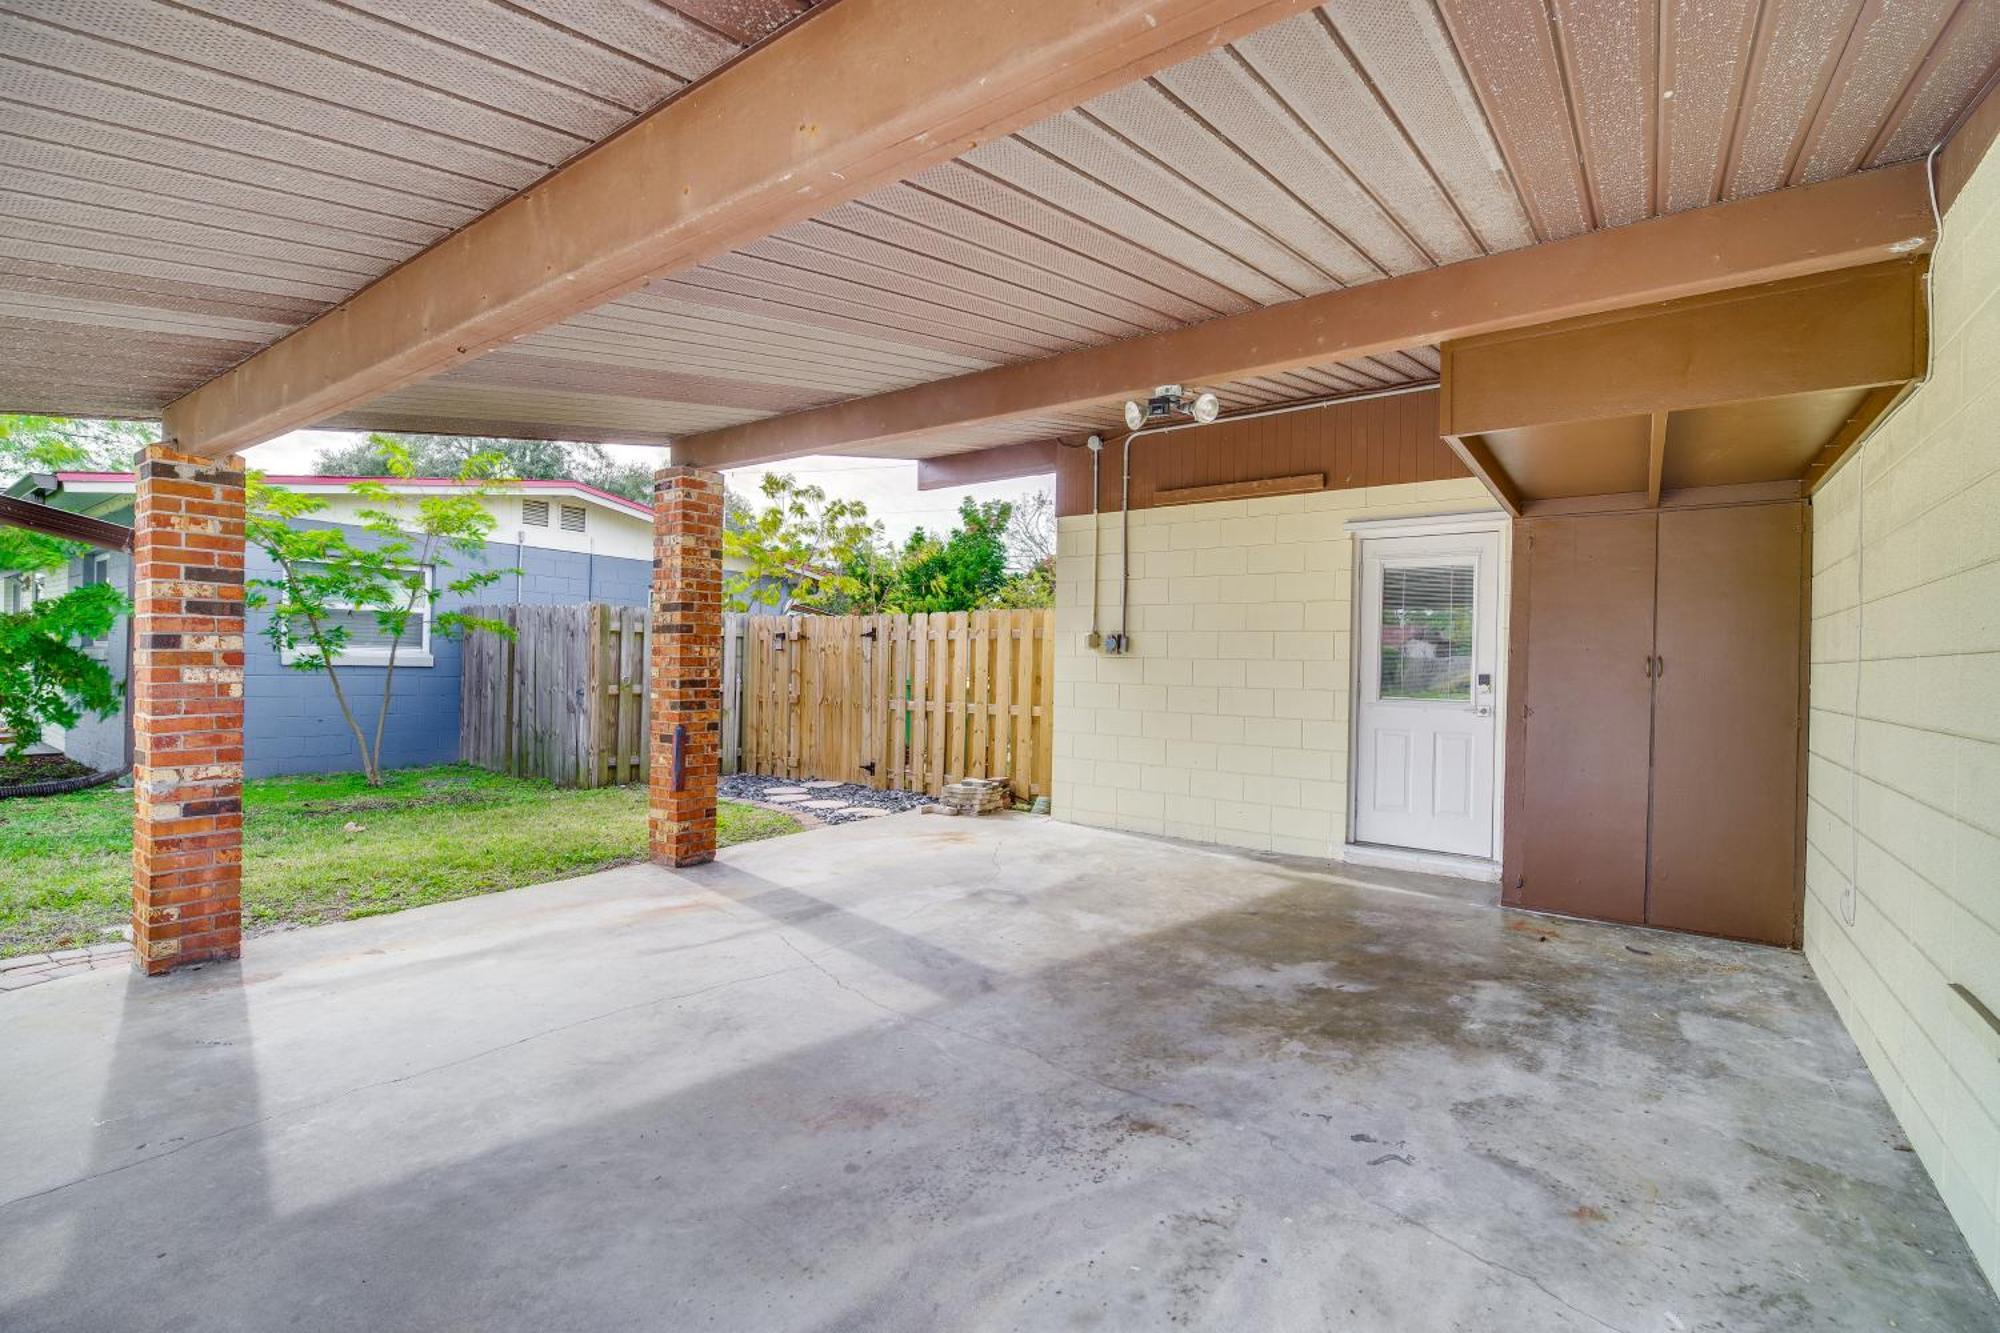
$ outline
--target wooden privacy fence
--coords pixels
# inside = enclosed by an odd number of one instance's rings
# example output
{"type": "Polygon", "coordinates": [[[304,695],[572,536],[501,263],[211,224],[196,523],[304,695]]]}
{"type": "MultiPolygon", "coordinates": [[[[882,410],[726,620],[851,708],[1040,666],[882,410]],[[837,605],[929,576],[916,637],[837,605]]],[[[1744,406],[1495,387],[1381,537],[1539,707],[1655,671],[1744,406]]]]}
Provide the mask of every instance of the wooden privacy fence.
{"type": "Polygon", "coordinates": [[[741,764],[743,771],[793,778],[826,778],[939,795],[946,784],[966,777],[1005,777],[1022,798],[1049,793],[1052,762],[1053,612],[996,610],[905,616],[812,617],[751,616],[743,626],[741,764]]]}
{"type": "MultiPolygon", "coordinates": [[[[461,671],[460,759],[489,769],[585,788],[643,781],[649,772],[647,672],[649,631],[647,608],[594,603],[577,605],[477,607],[468,613],[503,621],[515,629],[515,638],[475,632],[464,641],[461,671]]],[[[732,771],[739,717],[732,683],[738,673],[743,616],[728,616],[725,629],[724,771],[732,771]]]]}
{"type": "MultiPolygon", "coordinates": [[[[1022,798],[1049,793],[1052,762],[1053,622],[1051,611],[994,611],[904,616],[726,616],[724,628],[722,771],[837,780],[937,794],[962,777],[1005,777],[1022,798]]],[[[467,636],[461,659],[460,758],[489,769],[584,788],[645,780],[649,770],[646,677],[649,633],[646,608],[597,604],[467,608],[514,627],[514,639],[483,632],[467,636]]]]}

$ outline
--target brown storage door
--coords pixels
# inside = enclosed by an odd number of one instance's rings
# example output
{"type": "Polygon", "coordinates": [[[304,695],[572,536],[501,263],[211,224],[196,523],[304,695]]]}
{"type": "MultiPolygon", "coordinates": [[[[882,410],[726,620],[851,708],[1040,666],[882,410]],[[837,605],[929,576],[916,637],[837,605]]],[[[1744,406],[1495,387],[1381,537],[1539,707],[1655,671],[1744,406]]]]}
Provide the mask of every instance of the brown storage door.
{"type": "Polygon", "coordinates": [[[1663,664],[1655,688],[1654,796],[1648,921],[1655,925],[1785,945],[1796,943],[1799,744],[1800,739],[1803,506],[1787,504],[1663,512],[1660,516],[1656,650],[1663,664]]]}
{"type": "Polygon", "coordinates": [[[1520,840],[1519,887],[1510,897],[1524,907],[1631,922],[1645,920],[1650,692],[1648,665],[1653,639],[1655,519],[1652,513],[1528,519],[1526,675],[1522,797],[1519,813],[1509,812],[1520,840]]]}

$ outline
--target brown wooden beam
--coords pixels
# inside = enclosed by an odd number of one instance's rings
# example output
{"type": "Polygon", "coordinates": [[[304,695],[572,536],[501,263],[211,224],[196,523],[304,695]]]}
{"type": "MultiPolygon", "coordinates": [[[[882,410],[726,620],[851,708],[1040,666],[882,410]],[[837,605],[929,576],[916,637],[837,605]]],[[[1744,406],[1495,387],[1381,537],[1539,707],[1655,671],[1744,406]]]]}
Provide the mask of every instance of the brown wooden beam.
{"type": "Polygon", "coordinates": [[[963,153],[973,146],[1307,9],[1308,0],[839,0],[695,84],[633,125],[381,278],[312,323],[167,406],[164,431],[185,453],[216,456],[327,418],[582,310],[963,153]]]}
{"type": "Polygon", "coordinates": [[[1649,507],[1659,507],[1663,481],[1668,419],[1668,412],[1656,411],[1651,414],[1649,433],[1647,499],[1649,507]]]}
{"type": "Polygon", "coordinates": [[[1765,282],[1873,263],[1927,250],[1933,239],[1923,164],[1903,164],[1375,282],[1173,330],[687,437],[675,444],[676,457],[705,466],[730,467],[824,453],[956,427],[1112,403],[1161,382],[1218,383],[1765,282]]]}
{"type": "Polygon", "coordinates": [[[1573,420],[1596,420],[1907,380],[1921,371],[1924,334],[1921,256],[1657,304],[1462,340],[1448,347],[1452,368],[1441,409],[1453,434],[1478,434],[1573,420]]]}
{"type": "Polygon", "coordinates": [[[1325,489],[1326,475],[1322,472],[1316,472],[1206,485],[1156,489],[1153,493],[1153,504],[1160,507],[1235,499],[1265,498],[1315,492],[1325,489]]]}
{"type": "Polygon", "coordinates": [[[1443,439],[1474,476],[1480,480],[1511,517],[1520,517],[1523,511],[1523,499],[1519,488],[1507,474],[1485,441],[1477,437],[1462,437],[1444,434],[1443,439]]]}
{"type": "Polygon", "coordinates": [[[132,529],[123,525],[24,499],[0,495],[0,526],[19,528],[46,536],[82,542],[107,549],[130,550],[132,543],[132,529]]]}
{"type": "Polygon", "coordinates": [[[1898,402],[1917,387],[1916,381],[1876,387],[1867,394],[1809,464],[1802,477],[1806,493],[1813,494],[1832,476],[1858,443],[1895,407],[1898,402]]]}
{"type": "Polygon", "coordinates": [[[917,485],[919,492],[1056,473],[1059,443],[1051,439],[991,447],[970,452],[919,460],[917,485]]]}
{"type": "Polygon", "coordinates": [[[1447,347],[1452,369],[1441,411],[1447,432],[1470,435],[1562,422],[1598,420],[1908,380],[1921,372],[1923,339],[1922,256],[1461,340],[1447,347]]]}
{"type": "Polygon", "coordinates": [[[1583,496],[1530,499],[1523,504],[1523,515],[1529,518],[1556,516],[1769,503],[1800,498],[1804,491],[1798,480],[1774,481],[1664,489],[1656,503],[1645,491],[1635,491],[1583,496]]]}

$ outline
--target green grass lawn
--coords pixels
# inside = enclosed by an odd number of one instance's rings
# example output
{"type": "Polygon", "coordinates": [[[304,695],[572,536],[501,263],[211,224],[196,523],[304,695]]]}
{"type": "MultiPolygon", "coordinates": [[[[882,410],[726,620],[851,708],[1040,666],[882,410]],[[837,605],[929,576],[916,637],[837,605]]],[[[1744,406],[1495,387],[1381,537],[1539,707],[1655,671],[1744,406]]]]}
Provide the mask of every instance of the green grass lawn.
{"type": "MultiPolygon", "coordinates": [[[[641,786],[578,792],[455,765],[391,772],[381,788],[370,789],[358,774],[262,779],[246,783],[244,911],[248,931],[366,916],[569,877],[646,857],[646,792],[641,786]]],[[[105,787],[64,796],[0,800],[0,956],[103,942],[130,914],[131,793],[105,787]]],[[[719,839],[724,846],[797,831],[797,821],[779,812],[727,801],[718,805],[719,839]]]]}

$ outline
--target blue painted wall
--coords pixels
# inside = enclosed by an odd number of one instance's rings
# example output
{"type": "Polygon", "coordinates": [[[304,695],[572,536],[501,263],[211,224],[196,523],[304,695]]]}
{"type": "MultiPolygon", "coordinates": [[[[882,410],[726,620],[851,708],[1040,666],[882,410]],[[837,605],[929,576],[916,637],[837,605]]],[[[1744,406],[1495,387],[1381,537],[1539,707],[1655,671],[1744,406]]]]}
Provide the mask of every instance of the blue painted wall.
{"type": "MultiPolygon", "coordinates": [[[[246,776],[359,770],[358,744],[341,715],[325,672],[302,672],[285,665],[264,633],[269,613],[251,611],[246,628],[246,776]]],[[[645,561],[494,543],[487,550],[488,561],[499,568],[519,568],[471,599],[482,604],[560,604],[593,601],[645,606],[650,589],[651,565],[645,561]]],[[[461,649],[459,643],[435,634],[432,640],[433,666],[397,666],[382,751],[385,768],[445,763],[457,760],[461,649]]],[[[64,749],[80,760],[107,769],[124,763],[123,718],[85,722],[67,734],[64,749]]],[[[339,672],[358,721],[371,741],[380,709],[384,668],[347,666],[339,672]]],[[[254,548],[248,555],[248,577],[275,577],[276,567],[254,548]]],[[[115,673],[123,676],[125,627],[122,623],[107,658],[115,673]]],[[[111,577],[128,587],[129,562],[118,556],[111,577]]],[[[349,536],[358,543],[370,540],[368,533],[349,527],[349,536]]]]}

